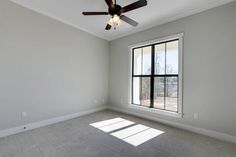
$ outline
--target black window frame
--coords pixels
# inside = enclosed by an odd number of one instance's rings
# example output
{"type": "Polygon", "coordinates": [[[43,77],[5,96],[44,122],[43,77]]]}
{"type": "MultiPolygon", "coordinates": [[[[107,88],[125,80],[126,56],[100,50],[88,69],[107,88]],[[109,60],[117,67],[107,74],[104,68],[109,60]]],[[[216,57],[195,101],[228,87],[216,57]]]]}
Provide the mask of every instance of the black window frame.
{"type": "MultiPolygon", "coordinates": [[[[178,69],[178,74],[166,74],[166,44],[170,42],[178,41],[178,48],[179,51],[180,49],[180,38],[176,38],[176,39],[167,40],[150,44],[142,45],[144,46],[133,47],[131,52],[132,54],[131,58],[132,60],[131,71],[132,69],[131,80],[131,104],[144,107],[156,109],[160,110],[167,111],[175,113],[179,113],[179,98],[180,100],[179,81],[180,72],[178,69]],[[154,86],[155,78],[159,78],[157,77],[163,77],[164,79],[164,101],[167,101],[166,100],[166,79],[169,77],[173,77],[177,78],[177,111],[174,111],[166,109],[165,105],[167,104],[164,102],[164,109],[154,107],[154,86]],[[149,75],[143,75],[141,71],[141,75],[135,75],[134,72],[134,51],[137,49],[142,49],[146,47],[150,47],[151,45],[151,74],[149,75]],[[134,78],[139,78],[141,79],[146,77],[149,77],[150,79],[150,106],[148,107],[144,105],[140,104],[135,104],[133,100],[133,92],[134,86],[133,88],[134,82],[134,78]],[[165,74],[155,74],[155,45],[165,44],[165,74]]],[[[178,64],[180,60],[178,58],[178,64]]],[[[180,52],[178,51],[178,55],[180,52]]],[[[139,87],[142,88],[142,87],[143,86],[139,87]]],[[[142,93],[142,92],[143,91],[139,92],[142,93]]],[[[141,68],[143,68],[142,66],[141,68]]],[[[178,68],[180,68],[179,66],[178,68]]]]}

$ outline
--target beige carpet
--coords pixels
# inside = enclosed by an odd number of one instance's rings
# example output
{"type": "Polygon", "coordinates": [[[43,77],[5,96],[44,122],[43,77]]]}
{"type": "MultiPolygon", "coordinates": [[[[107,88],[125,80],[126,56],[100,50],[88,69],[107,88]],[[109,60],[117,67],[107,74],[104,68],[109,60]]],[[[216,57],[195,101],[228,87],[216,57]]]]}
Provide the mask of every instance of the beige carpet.
{"type": "Polygon", "coordinates": [[[135,117],[110,111],[103,111],[86,116],[49,126],[0,139],[0,157],[236,157],[236,144],[229,143],[210,138],[167,126],[157,123],[135,117]],[[136,125],[141,125],[153,130],[159,130],[162,132],[156,136],[145,141],[146,136],[143,131],[137,132],[133,135],[129,130],[129,128],[138,126],[136,125]],[[120,124],[105,124],[106,126],[102,128],[91,126],[90,124],[106,120],[117,118],[117,116],[133,123],[117,122],[120,124]],[[145,140],[136,146],[132,145],[132,142],[140,142],[140,140],[145,140]],[[121,138],[113,136],[113,133],[124,136],[121,138]],[[131,144],[126,140],[131,136],[132,140],[131,144]],[[128,138],[123,137],[127,135],[128,138]]]}

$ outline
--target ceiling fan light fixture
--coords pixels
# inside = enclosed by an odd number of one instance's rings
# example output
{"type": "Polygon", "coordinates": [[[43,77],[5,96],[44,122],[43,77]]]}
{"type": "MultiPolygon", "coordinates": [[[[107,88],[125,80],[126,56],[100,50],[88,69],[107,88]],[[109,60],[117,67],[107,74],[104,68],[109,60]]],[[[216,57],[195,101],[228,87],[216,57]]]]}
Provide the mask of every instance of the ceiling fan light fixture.
{"type": "Polygon", "coordinates": [[[108,24],[115,27],[121,25],[122,23],[122,21],[119,16],[115,14],[116,15],[114,15],[109,19],[108,24]]]}
{"type": "Polygon", "coordinates": [[[121,23],[119,22],[121,21],[119,16],[115,14],[114,16],[113,14],[112,20],[113,18],[113,23],[117,24],[121,23]]]}

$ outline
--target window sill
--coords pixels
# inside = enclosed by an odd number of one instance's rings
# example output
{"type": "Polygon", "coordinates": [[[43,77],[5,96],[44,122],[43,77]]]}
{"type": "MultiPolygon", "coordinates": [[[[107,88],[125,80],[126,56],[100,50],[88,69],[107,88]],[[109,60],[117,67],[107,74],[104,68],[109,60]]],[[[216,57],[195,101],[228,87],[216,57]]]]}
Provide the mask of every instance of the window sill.
{"type": "Polygon", "coordinates": [[[155,113],[161,115],[173,117],[178,118],[183,118],[183,114],[182,113],[178,113],[162,110],[161,110],[153,108],[149,108],[145,107],[132,104],[128,104],[130,105],[128,107],[133,109],[142,111],[151,113],[155,113]]]}

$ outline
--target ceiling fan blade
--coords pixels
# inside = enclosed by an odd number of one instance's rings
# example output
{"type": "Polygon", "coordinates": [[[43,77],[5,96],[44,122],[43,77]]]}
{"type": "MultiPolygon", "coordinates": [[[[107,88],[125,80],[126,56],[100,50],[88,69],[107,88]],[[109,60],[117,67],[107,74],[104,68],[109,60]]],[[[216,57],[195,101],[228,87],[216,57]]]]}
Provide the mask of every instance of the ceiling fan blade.
{"type": "Polygon", "coordinates": [[[81,14],[86,15],[108,15],[108,12],[84,12],[81,14]]]}
{"type": "Polygon", "coordinates": [[[112,27],[110,24],[107,24],[105,30],[110,30],[112,27]]]}
{"type": "Polygon", "coordinates": [[[121,13],[123,13],[133,10],[137,9],[141,7],[143,7],[147,5],[147,0],[140,0],[136,2],[126,6],[121,9],[121,13]]]}
{"type": "Polygon", "coordinates": [[[122,15],[121,14],[120,19],[133,26],[135,27],[139,24],[137,22],[124,15],[122,15]]]}
{"type": "Polygon", "coordinates": [[[107,4],[109,8],[114,8],[115,7],[113,1],[111,0],[105,0],[105,1],[107,4]]]}

